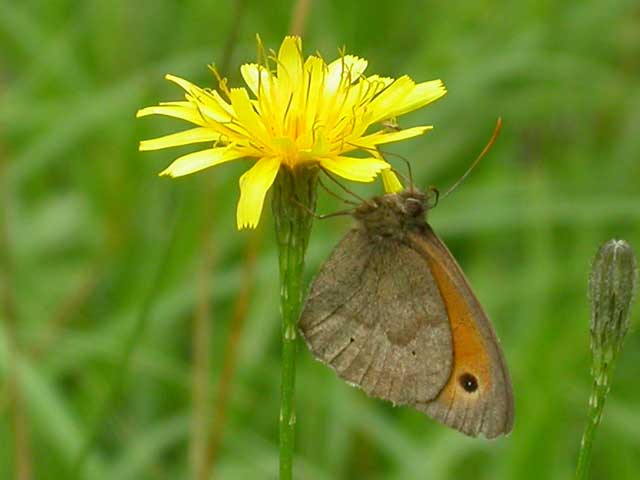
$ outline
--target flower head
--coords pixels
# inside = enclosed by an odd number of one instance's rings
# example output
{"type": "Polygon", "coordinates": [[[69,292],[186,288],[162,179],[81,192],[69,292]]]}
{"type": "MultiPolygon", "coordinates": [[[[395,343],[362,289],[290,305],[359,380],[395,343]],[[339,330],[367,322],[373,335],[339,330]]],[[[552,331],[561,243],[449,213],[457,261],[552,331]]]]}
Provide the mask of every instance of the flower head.
{"type": "Polygon", "coordinates": [[[346,179],[361,182],[371,182],[382,171],[385,188],[398,188],[399,183],[377,149],[379,145],[411,138],[426,133],[432,126],[421,126],[395,131],[384,128],[381,123],[426,105],[447,93],[440,79],[417,84],[406,75],[396,79],[374,75],[364,76],[367,60],[346,54],[328,64],[318,55],[303,58],[300,37],[289,36],[284,39],[277,54],[269,58],[264,54],[260,64],[245,64],[239,69],[248,88],[228,88],[224,80],[219,81],[219,91],[204,89],[173,75],[165,76],[186,91],[185,101],[168,102],[138,110],[137,117],[158,114],[179,118],[195,124],[195,128],[140,143],[140,150],[152,150],[195,143],[209,143],[210,147],[178,158],[160,174],[172,177],[182,176],[222,163],[242,158],[252,159],[256,163],[240,177],[240,198],[237,210],[237,228],[255,227],[260,218],[265,196],[280,168],[294,169],[305,164],[319,165],[323,169],[346,179]],[[380,124],[379,129],[371,131],[374,124],[380,124]],[[350,156],[359,151],[359,157],[350,156]]]}

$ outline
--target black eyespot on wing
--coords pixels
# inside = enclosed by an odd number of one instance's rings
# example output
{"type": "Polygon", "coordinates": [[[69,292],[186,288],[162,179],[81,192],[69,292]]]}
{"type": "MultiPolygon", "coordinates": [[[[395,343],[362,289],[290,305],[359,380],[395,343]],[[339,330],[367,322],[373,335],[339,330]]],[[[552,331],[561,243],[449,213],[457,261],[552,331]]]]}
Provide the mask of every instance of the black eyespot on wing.
{"type": "Polygon", "coordinates": [[[478,389],[478,385],[477,378],[473,375],[469,373],[465,373],[460,375],[458,379],[459,383],[464,390],[469,393],[473,393],[478,389]]]}

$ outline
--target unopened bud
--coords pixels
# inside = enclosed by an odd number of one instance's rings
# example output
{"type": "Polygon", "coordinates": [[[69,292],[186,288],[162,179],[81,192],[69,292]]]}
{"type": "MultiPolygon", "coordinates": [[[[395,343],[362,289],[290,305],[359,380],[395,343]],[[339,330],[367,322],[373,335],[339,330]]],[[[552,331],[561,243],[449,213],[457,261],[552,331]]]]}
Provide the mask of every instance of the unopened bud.
{"type": "Polygon", "coordinates": [[[611,388],[611,377],[617,357],[622,347],[625,336],[629,328],[629,312],[636,285],[637,268],[635,255],[630,245],[625,240],[609,240],[601,246],[593,262],[589,285],[591,304],[591,340],[593,385],[589,403],[588,421],[582,439],[576,474],[576,480],[586,480],[589,476],[593,438],[602,418],[604,405],[611,388]]]}
{"type": "Polygon", "coordinates": [[[613,364],[620,350],[629,327],[629,312],[636,286],[637,269],[634,251],[625,240],[609,240],[601,246],[594,260],[590,280],[590,292],[592,316],[591,321],[591,346],[593,357],[593,372],[596,376],[613,364]]]}

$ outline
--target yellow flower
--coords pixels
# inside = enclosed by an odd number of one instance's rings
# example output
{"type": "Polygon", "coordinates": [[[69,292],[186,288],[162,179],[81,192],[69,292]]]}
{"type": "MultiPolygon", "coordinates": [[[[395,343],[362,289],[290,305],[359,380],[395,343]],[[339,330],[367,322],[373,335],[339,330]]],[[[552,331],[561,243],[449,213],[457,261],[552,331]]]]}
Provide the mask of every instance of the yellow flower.
{"type": "Polygon", "coordinates": [[[195,124],[195,128],[140,143],[140,150],[152,150],[195,143],[209,143],[212,147],[179,157],[159,175],[178,177],[226,162],[242,158],[254,159],[256,163],[240,177],[240,198],[237,210],[237,228],[255,227],[260,219],[265,196],[280,168],[294,168],[303,164],[315,164],[327,171],[352,181],[370,182],[382,171],[386,189],[398,188],[399,182],[377,150],[378,145],[404,140],[425,133],[432,126],[420,126],[392,132],[382,126],[376,131],[370,131],[371,126],[422,107],[444,95],[446,91],[440,79],[417,84],[407,75],[395,79],[374,75],[366,77],[363,73],[367,66],[367,60],[346,54],[328,64],[317,54],[303,59],[300,37],[289,36],[283,40],[272,68],[266,57],[261,64],[246,64],[241,67],[241,74],[252,95],[244,88],[227,88],[225,81],[220,82],[220,91],[204,89],[173,75],[165,76],[186,91],[185,101],[167,102],[138,110],[137,117],[156,114],[179,118],[195,124]],[[366,156],[355,157],[346,155],[362,151],[366,156]]]}

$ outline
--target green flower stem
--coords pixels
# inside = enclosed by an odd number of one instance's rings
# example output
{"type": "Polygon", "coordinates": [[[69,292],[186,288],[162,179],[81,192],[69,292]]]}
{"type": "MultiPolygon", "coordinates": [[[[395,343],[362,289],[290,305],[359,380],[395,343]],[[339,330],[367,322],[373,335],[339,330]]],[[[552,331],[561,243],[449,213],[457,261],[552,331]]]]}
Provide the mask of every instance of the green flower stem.
{"type": "Polygon", "coordinates": [[[623,240],[610,240],[601,246],[594,260],[590,278],[589,287],[591,303],[591,324],[590,328],[592,360],[591,372],[593,379],[592,391],[589,400],[587,421],[580,448],[576,476],[578,480],[588,479],[592,453],[592,446],[595,433],[601,421],[605,402],[611,388],[611,379],[617,358],[622,349],[625,336],[629,328],[630,308],[636,287],[637,268],[635,254],[630,245],[623,240]]]}
{"type": "Polygon", "coordinates": [[[292,480],[296,417],[295,410],[295,391],[297,322],[301,306],[303,290],[302,279],[305,255],[313,221],[312,211],[315,209],[317,172],[316,168],[306,168],[302,167],[292,171],[285,167],[280,170],[273,189],[272,204],[275,223],[276,237],[279,253],[281,311],[282,321],[282,359],[281,400],[279,422],[280,446],[280,480],[292,480]]]}
{"type": "Polygon", "coordinates": [[[585,480],[589,478],[593,439],[602,417],[605,401],[610,389],[610,381],[609,370],[602,373],[599,379],[594,379],[592,390],[589,399],[589,407],[587,417],[587,423],[584,430],[579,453],[576,474],[577,480],[585,480]]]}

